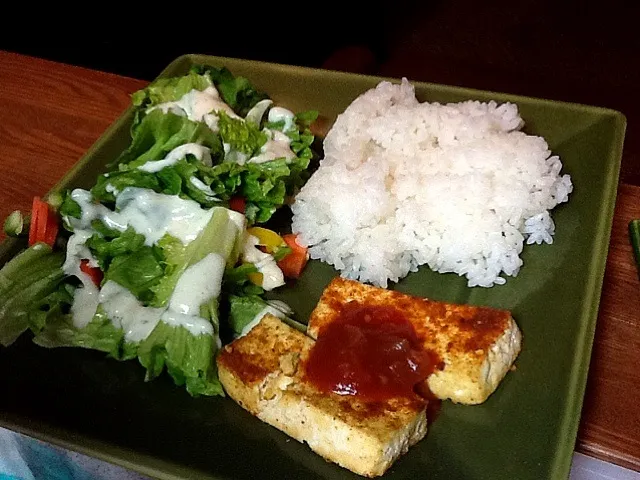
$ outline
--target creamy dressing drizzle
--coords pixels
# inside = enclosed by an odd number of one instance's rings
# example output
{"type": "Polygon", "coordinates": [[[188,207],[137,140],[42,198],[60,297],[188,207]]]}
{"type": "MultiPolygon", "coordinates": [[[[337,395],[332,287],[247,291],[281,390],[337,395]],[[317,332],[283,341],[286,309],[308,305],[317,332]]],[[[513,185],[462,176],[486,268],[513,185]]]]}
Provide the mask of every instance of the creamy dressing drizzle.
{"type": "Polygon", "coordinates": [[[200,306],[210,299],[219,297],[220,289],[225,267],[225,261],[221,255],[214,253],[210,253],[201,260],[187,268],[178,281],[169,303],[169,308],[174,311],[186,315],[199,315],[200,306]]]}
{"type": "Polygon", "coordinates": [[[295,115],[289,110],[285,108],[276,106],[276,107],[271,108],[268,114],[268,122],[274,123],[284,121],[284,126],[282,131],[286,132],[294,128],[295,120],[295,115]]]}
{"type": "Polygon", "coordinates": [[[124,330],[126,341],[137,342],[146,339],[156,326],[160,320],[172,326],[182,326],[195,336],[203,334],[213,335],[214,331],[211,323],[200,316],[200,306],[214,298],[218,298],[225,266],[224,258],[215,253],[211,253],[198,262],[188,267],[180,278],[166,308],[144,307],[135,296],[125,288],[113,281],[107,281],[99,291],[92,283],[76,290],[72,307],[73,321],[74,325],[79,328],[85,327],[95,315],[98,305],[102,306],[106,314],[115,326],[124,330]]]}
{"type": "Polygon", "coordinates": [[[279,131],[264,129],[263,131],[270,137],[264,145],[260,149],[260,153],[257,155],[249,159],[248,162],[255,163],[262,163],[274,160],[278,158],[285,158],[285,160],[291,160],[296,156],[290,147],[290,138],[285,134],[279,131]]]}
{"type": "Polygon", "coordinates": [[[117,196],[119,192],[119,190],[110,183],[108,183],[105,187],[105,191],[109,193],[111,193],[115,196],[117,196]]]}
{"type": "Polygon", "coordinates": [[[252,123],[259,126],[266,111],[273,103],[270,99],[266,99],[260,101],[250,109],[245,118],[245,121],[252,123]]]}
{"type": "Polygon", "coordinates": [[[77,288],[74,294],[73,302],[71,308],[73,323],[77,328],[84,328],[90,323],[94,316],[99,302],[99,292],[95,285],[83,282],[83,286],[77,288]]]}
{"type": "MultiPolygon", "coordinates": [[[[213,210],[204,210],[196,202],[135,187],[127,187],[116,197],[116,212],[112,211],[102,205],[93,202],[90,192],[78,188],[70,195],[81,207],[81,219],[70,218],[69,221],[74,228],[74,232],[69,239],[63,271],[68,275],[76,275],[83,285],[76,289],[71,309],[74,326],[82,328],[91,322],[100,304],[114,324],[124,330],[127,340],[135,342],[146,338],[160,319],[172,325],[182,325],[195,335],[204,334],[213,334],[213,327],[210,322],[199,315],[200,306],[210,300],[219,296],[225,265],[224,259],[219,254],[211,253],[195,264],[188,267],[178,281],[167,308],[144,307],[133,294],[115,282],[107,281],[100,291],[88,275],[80,270],[81,260],[87,259],[90,266],[98,266],[85,242],[96,232],[90,230],[92,221],[101,220],[112,228],[123,232],[129,226],[145,236],[145,244],[152,245],[168,233],[186,245],[195,239],[205,227],[213,215],[213,210]]],[[[230,212],[230,219],[244,231],[244,216],[240,214],[241,220],[235,216],[236,212],[230,212]]]]}
{"type": "Polygon", "coordinates": [[[223,149],[225,154],[224,158],[225,162],[229,162],[236,163],[240,165],[244,165],[247,161],[248,155],[243,152],[233,149],[229,143],[223,142],[223,149]]]}
{"type": "Polygon", "coordinates": [[[189,178],[190,183],[196,188],[204,193],[208,197],[212,200],[218,200],[215,194],[208,185],[207,185],[195,176],[189,178]]]}
{"type": "MultiPolygon", "coordinates": [[[[212,131],[218,132],[218,118],[214,112],[223,111],[233,118],[241,119],[230,106],[220,99],[219,94],[215,87],[211,86],[202,91],[192,90],[177,101],[163,103],[150,108],[147,112],[158,108],[164,113],[171,112],[188,118],[193,121],[205,122],[212,131]]],[[[278,158],[284,158],[288,161],[296,157],[290,146],[290,139],[284,132],[295,128],[295,115],[288,109],[281,107],[272,107],[268,112],[268,122],[284,122],[283,131],[264,129],[269,139],[261,148],[258,154],[250,158],[241,152],[231,149],[229,144],[223,144],[225,155],[225,161],[237,163],[241,165],[247,162],[256,163],[262,163],[274,160],[278,158]]],[[[174,164],[188,153],[199,155],[188,149],[206,148],[195,144],[188,144],[175,148],[165,159],[161,160],[148,162],[139,168],[144,171],[157,172],[170,165],[174,164]]],[[[268,107],[272,104],[272,100],[263,100],[255,105],[249,112],[245,120],[259,125],[261,119],[268,107]]],[[[197,157],[207,165],[211,166],[211,158],[208,150],[206,156],[199,152],[202,158],[197,157]]]]}
{"type": "Polygon", "coordinates": [[[81,328],[87,325],[93,317],[98,304],[98,289],[88,275],[81,271],[80,266],[81,259],[87,259],[90,266],[98,266],[97,262],[90,252],[85,243],[94,233],[88,230],[76,229],[67,242],[67,253],[65,261],[62,268],[65,275],[74,275],[81,281],[82,286],[77,288],[74,294],[74,299],[71,310],[74,323],[77,327],[81,328]]]}
{"type": "Polygon", "coordinates": [[[186,116],[189,120],[196,121],[204,121],[212,130],[217,131],[217,118],[210,112],[216,112],[223,111],[232,118],[241,118],[235,113],[231,107],[221,100],[217,89],[213,86],[209,86],[205,90],[201,91],[194,89],[181,97],[178,101],[166,102],[147,109],[147,113],[159,108],[165,114],[169,112],[182,116],[186,116]]]}
{"type": "Polygon", "coordinates": [[[144,307],[132,293],[114,281],[107,281],[100,290],[99,297],[99,302],[106,314],[116,327],[121,328],[125,333],[125,339],[130,342],[138,342],[144,340],[152,331],[156,326],[165,309],[161,308],[144,307]]]}
{"type": "Polygon", "coordinates": [[[247,234],[243,248],[242,257],[244,261],[254,264],[258,271],[263,275],[262,288],[267,291],[274,289],[285,284],[283,273],[277,264],[273,256],[260,250],[256,246],[260,241],[254,236],[247,234]]]}
{"type": "Polygon", "coordinates": [[[288,161],[292,160],[296,156],[290,147],[290,138],[284,133],[295,128],[295,116],[292,112],[285,108],[276,106],[270,109],[268,115],[268,121],[272,123],[280,122],[284,122],[283,131],[263,129],[263,132],[267,134],[268,140],[261,148],[259,154],[252,157],[247,161],[253,163],[262,163],[274,160],[280,158],[284,158],[288,161]]]}
{"type": "Polygon", "coordinates": [[[182,326],[195,336],[204,334],[213,335],[213,327],[211,323],[200,317],[192,315],[186,315],[171,311],[172,310],[168,310],[161,316],[161,321],[167,324],[175,327],[182,326]]]}
{"type": "MultiPolygon", "coordinates": [[[[77,276],[83,285],[76,289],[71,309],[74,326],[82,329],[93,319],[99,303],[114,324],[124,330],[127,341],[137,342],[146,338],[160,321],[187,328],[193,335],[214,334],[212,323],[199,316],[201,305],[219,296],[225,262],[219,254],[211,253],[195,264],[188,267],[180,278],[166,308],[144,307],[132,293],[115,282],[109,281],[99,290],[88,275],[80,270],[80,261],[86,258],[91,266],[98,266],[84,242],[94,234],[90,229],[92,220],[100,220],[110,228],[123,232],[129,226],[144,236],[146,245],[153,245],[166,234],[170,234],[186,245],[195,239],[210,220],[213,212],[202,209],[197,202],[134,187],[127,187],[121,193],[110,183],[105,189],[116,196],[116,212],[94,202],[89,191],[77,189],[70,195],[81,207],[81,219],[70,218],[69,222],[74,229],[67,246],[67,255],[63,269],[66,274],[77,276]]],[[[220,97],[215,87],[211,86],[203,91],[192,90],[177,101],[163,103],[147,110],[159,109],[165,113],[170,111],[194,121],[204,121],[213,131],[217,131],[218,119],[214,112],[223,111],[233,118],[240,119],[220,97]]],[[[243,260],[254,264],[263,277],[263,289],[270,290],[284,284],[284,276],[272,256],[255,248],[259,240],[249,235],[243,245],[243,260]]],[[[206,165],[212,164],[209,148],[193,143],[176,147],[162,160],[150,161],[141,166],[140,170],[155,173],[191,154],[206,165]]],[[[269,139],[249,162],[261,163],[279,158],[292,159],[296,155],[290,150],[290,138],[280,131],[264,129],[269,139]]],[[[281,107],[272,107],[268,115],[269,122],[284,121],[284,132],[294,127],[294,113],[281,107]]],[[[270,305],[262,310],[243,331],[243,335],[266,314],[270,313],[281,318],[285,315],[282,310],[270,305]]],[[[214,195],[210,188],[196,177],[190,177],[190,183],[208,195],[214,195]]],[[[262,116],[271,101],[264,101],[253,113],[252,119],[262,116]]],[[[240,163],[247,161],[246,155],[237,155],[232,159],[240,163]]],[[[233,219],[244,230],[244,215],[233,219]]],[[[234,156],[228,144],[223,144],[226,156],[234,156]]]]}
{"type": "Polygon", "coordinates": [[[194,143],[188,143],[174,148],[164,159],[149,161],[137,168],[146,172],[154,173],[158,172],[167,167],[173,165],[185,157],[189,154],[192,155],[205,165],[210,166],[212,165],[212,159],[210,153],[210,149],[204,146],[194,143]]]}
{"type": "Polygon", "coordinates": [[[198,203],[192,200],[183,199],[176,195],[168,195],[156,193],[152,190],[133,187],[127,187],[116,197],[116,207],[118,211],[112,211],[100,204],[96,204],[92,200],[90,192],[79,189],[73,190],[71,196],[79,205],[82,212],[81,219],[69,219],[74,229],[89,229],[93,220],[100,220],[110,228],[120,231],[125,231],[129,225],[138,233],[145,235],[145,245],[153,245],[166,234],[170,234],[186,245],[195,239],[211,218],[213,211],[202,209],[198,203]]]}

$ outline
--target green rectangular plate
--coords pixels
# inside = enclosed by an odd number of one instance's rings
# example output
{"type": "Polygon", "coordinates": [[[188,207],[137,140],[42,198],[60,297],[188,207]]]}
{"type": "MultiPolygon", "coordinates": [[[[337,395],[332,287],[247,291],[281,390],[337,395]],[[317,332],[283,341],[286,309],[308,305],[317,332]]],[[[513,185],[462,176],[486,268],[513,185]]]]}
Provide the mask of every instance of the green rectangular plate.
{"type": "MultiPolygon", "coordinates": [[[[446,402],[426,437],[388,471],[388,479],[529,479],[568,477],[583,399],[609,241],[625,127],[624,115],[607,109],[424,83],[415,83],[420,100],[448,102],[470,99],[516,102],[526,123],[525,132],[543,136],[561,160],[575,187],[569,201],[552,212],[556,225],[555,244],[525,247],[520,275],[490,289],[466,287],[465,279],[452,274],[440,275],[423,268],[394,286],[399,290],[437,300],[489,305],[511,310],[524,335],[524,346],[516,366],[486,403],[478,406],[461,406],[446,402]]],[[[286,435],[252,417],[228,398],[193,398],[165,377],[145,384],[143,370],[136,362],[115,362],[96,352],[73,349],[46,350],[32,344],[27,334],[11,347],[0,349],[0,425],[163,479],[186,478],[272,479],[356,478],[355,474],[329,463],[286,435]]],[[[377,84],[381,78],[225,58],[186,55],[175,60],[160,76],[183,75],[194,62],[228,67],[234,74],[246,76],[276,101],[293,110],[316,109],[331,121],[358,95],[377,84]]],[[[115,123],[55,188],[90,186],[100,171],[127,145],[131,110],[115,123]]],[[[311,261],[303,277],[282,295],[304,321],[336,271],[326,265],[311,261]]],[[[9,240],[0,247],[0,263],[4,263],[21,245],[9,240]]]]}

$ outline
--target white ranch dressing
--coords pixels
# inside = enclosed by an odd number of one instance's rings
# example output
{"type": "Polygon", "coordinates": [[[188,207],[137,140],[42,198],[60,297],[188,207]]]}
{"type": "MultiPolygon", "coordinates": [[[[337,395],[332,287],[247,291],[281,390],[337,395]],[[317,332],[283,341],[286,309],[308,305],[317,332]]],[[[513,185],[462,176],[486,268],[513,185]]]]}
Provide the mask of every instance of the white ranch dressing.
{"type": "Polygon", "coordinates": [[[217,298],[219,295],[225,267],[225,261],[223,257],[216,253],[210,253],[198,262],[188,267],[178,280],[171,298],[169,302],[169,309],[182,314],[199,316],[199,309],[201,305],[213,298],[217,298]]]}
{"type": "MultiPolygon", "coordinates": [[[[92,283],[85,283],[83,280],[83,286],[77,288],[74,293],[73,302],[71,308],[72,320],[75,327],[80,328],[84,328],[90,323],[94,316],[99,302],[99,292],[96,286],[92,283]]],[[[83,272],[82,276],[86,276],[83,272]]]]}
{"type": "Polygon", "coordinates": [[[215,194],[208,185],[207,185],[195,176],[191,176],[188,181],[196,188],[204,193],[208,197],[212,200],[218,200],[215,194]]]}
{"type": "Polygon", "coordinates": [[[99,302],[106,314],[115,326],[122,329],[125,333],[125,339],[130,342],[138,342],[144,340],[150,334],[157,324],[165,309],[161,308],[145,307],[139,301],[130,291],[113,281],[109,280],[102,287],[99,294],[99,302]]]}
{"type": "Polygon", "coordinates": [[[76,188],[70,196],[79,204],[82,212],[81,219],[69,219],[74,229],[80,228],[84,229],[89,228],[93,220],[101,220],[110,228],[120,231],[125,231],[129,225],[137,232],[145,236],[145,244],[151,246],[166,234],[170,234],[186,245],[195,239],[210,220],[212,215],[212,210],[203,210],[196,201],[181,198],[176,195],[168,195],[157,193],[152,190],[134,187],[126,187],[116,198],[116,207],[119,211],[114,212],[102,205],[93,203],[90,192],[76,188]]]}
{"type": "Polygon", "coordinates": [[[144,307],[130,291],[113,281],[107,281],[99,291],[89,279],[89,284],[76,289],[71,310],[74,325],[79,328],[85,327],[93,318],[99,304],[115,326],[124,330],[126,340],[132,342],[143,341],[153,330],[160,320],[172,326],[182,326],[195,336],[203,334],[213,335],[214,331],[211,323],[200,316],[200,306],[214,298],[218,298],[225,267],[225,261],[219,254],[211,253],[198,262],[188,267],[178,281],[167,306],[163,308],[144,307]]]}
{"type": "Polygon", "coordinates": [[[273,256],[258,249],[256,246],[259,242],[259,239],[252,235],[247,235],[245,241],[243,248],[242,257],[244,261],[254,264],[258,271],[263,275],[262,288],[267,291],[274,289],[285,284],[283,273],[277,264],[273,256]]]}
{"type": "Polygon", "coordinates": [[[214,332],[212,324],[206,320],[198,316],[182,314],[168,310],[161,316],[161,321],[169,325],[176,327],[182,326],[195,336],[204,334],[213,335],[214,332]]]}
{"type": "Polygon", "coordinates": [[[95,233],[89,230],[81,229],[75,229],[73,233],[68,240],[67,245],[67,251],[65,261],[62,267],[64,272],[69,275],[74,275],[80,271],[80,260],[84,259],[88,260],[88,265],[94,267],[98,266],[97,260],[92,255],[89,249],[85,244],[88,239],[95,233]]]}
{"type": "Polygon", "coordinates": [[[269,138],[265,144],[260,149],[260,153],[247,161],[251,163],[262,163],[274,160],[278,158],[284,158],[288,161],[296,157],[295,153],[290,149],[290,138],[285,134],[279,131],[264,129],[263,131],[267,134],[269,138]]]}
{"type": "Polygon", "coordinates": [[[81,281],[82,285],[76,289],[71,309],[72,317],[74,325],[79,328],[83,328],[90,322],[94,315],[98,304],[98,289],[88,275],[81,271],[80,266],[82,259],[88,259],[88,265],[94,267],[98,265],[96,260],[91,254],[85,243],[94,233],[88,230],[76,229],[67,242],[67,253],[62,269],[66,275],[74,275],[81,281]]]}
{"type": "Polygon", "coordinates": [[[116,198],[116,207],[120,209],[120,217],[137,232],[145,235],[145,245],[153,245],[166,234],[170,235],[178,239],[185,245],[196,239],[199,234],[205,227],[212,217],[213,211],[202,209],[198,203],[192,200],[183,199],[176,195],[168,195],[156,193],[152,190],[133,187],[128,187],[116,198]]]}
{"type": "Polygon", "coordinates": [[[119,190],[110,183],[108,183],[105,187],[105,191],[109,193],[111,193],[115,196],[117,196],[119,192],[119,190]]]}
{"type": "Polygon", "coordinates": [[[192,155],[205,165],[210,166],[212,165],[212,159],[210,153],[210,149],[204,146],[194,143],[187,143],[174,148],[164,159],[149,161],[137,168],[146,172],[154,173],[158,172],[167,167],[175,164],[180,160],[184,158],[189,154],[192,155]]]}
{"type": "Polygon", "coordinates": [[[200,316],[200,306],[219,296],[225,265],[225,261],[222,256],[216,253],[210,253],[201,260],[188,267],[179,279],[168,303],[168,307],[159,319],[172,326],[182,326],[195,336],[203,334],[214,335],[212,323],[200,316]]]}
{"type": "Polygon", "coordinates": [[[209,86],[205,90],[201,91],[194,89],[182,96],[179,100],[175,101],[162,103],[148,109],[147,113],[159,108],[164,113],[171,112],[182,116],[186,116],[189,120],[196,121],[204,121],[206,115],[212,112],[224,111],[229,116],[235,118],[240,118],[231,107],[221,100],[217,89],[213,86],[209,86]]]}
{"type": "Polygon", "coordinates": [[[259,126],[266,111],[273,103],[271,99],[266,99],[260,101],[250,109],[245,118],[245,121],[252,123],[259,126]]]}
{"type": "MultiPolygon", "coordinates": [[[[168,233],[186,245],[195,239],[205,227],[213,215],[213,209],[207,211],[201,208],[197,202],[134,187],[127,187],[116,199],[116,206],[121,211],[114,212],[102,205],[93,202],[90,192],[78,188],[70,195],[81,207],[81,219],[69,218],[74,231],[67,244],[67,254],[63,268],[64,274],[76,276],[83,284],[75,290],[71,312],[75,327],[82,328],[89,324],[94,316],[99,303],[103,303],[108,316],[134,341],[141,339],[153,329],[153,318],[164,316],[172,325],[183,324],[195,335],[213,331],[209,322],[199,317],[199,307],[202,303],[219,294],[219,287],[224,269],[224,262],[219,255],[213,254],[187,269],[179,281],[170,304],[188,306],[191,311],[198,311],[187,318],[174,315],[171,309],[152,309],[142,306],[132,294],[114,282],[107,282],[105,286],[109,285],[104,292],[99,290],[88,275],[80,270],[81,259],[87,259],[90,266],[98,266],[85,242],[96,232],[89,229],[93,220],[99,219],[111,228],[124,232],[128,226],[145,236],[145,244],[152,245],[168,233]],[[125,311],[136,312],[129,317],[125,311]],[[136,318],[144,320],[139,326],[136,318]],[[204,290],[195,286],[204,285],[204,290]],[[223,264],[220,270],[219,263],[223,264]]],[[[237,223],[235,217],[231,216],[232,220],[237,223]]]]}
{"type": "Polygon", "coordinates": [[[295,127],[294,126],[295,120],[295,115],[289,110],[285,108],[276,106],[276,107],[271,108],[268,114],[268,121],[271,123],[276,123],[282,121],[284,121],[283,133],[284,132],[288,131],[295,127]]]}
{"type": "Polygon", "coordinates": [[[223,149],[225,154],[224,158],[225,162],[229,162],[236,163],[240,165],[244,165],[247,161],[248,155],[243,152],[233,149],[229,143],[223,142],[223,149]]]}

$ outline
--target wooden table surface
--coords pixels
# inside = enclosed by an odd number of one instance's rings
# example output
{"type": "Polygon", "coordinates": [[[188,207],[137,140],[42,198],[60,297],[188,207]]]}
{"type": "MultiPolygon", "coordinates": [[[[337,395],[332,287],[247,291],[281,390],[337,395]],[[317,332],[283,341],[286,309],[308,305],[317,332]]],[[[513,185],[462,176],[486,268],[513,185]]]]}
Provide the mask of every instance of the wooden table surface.
{"type": "MultiPolygon", "coordinates": [[[[129,95],[147,82],[4,52],[0,52],[0,219],[15,209],[28,210],[33,195],[47,192],[125,109],[129,103],[129,95]]],[[[620,183],[588,383],[576,449],[583,453],[640,471],[640,329],[640,283],[628,238],[627,225],[632,218],[640,218],[640,186],[620,183]]],[[[625,158],[622,164],[638,163],[638,158],[625,158]]]]}

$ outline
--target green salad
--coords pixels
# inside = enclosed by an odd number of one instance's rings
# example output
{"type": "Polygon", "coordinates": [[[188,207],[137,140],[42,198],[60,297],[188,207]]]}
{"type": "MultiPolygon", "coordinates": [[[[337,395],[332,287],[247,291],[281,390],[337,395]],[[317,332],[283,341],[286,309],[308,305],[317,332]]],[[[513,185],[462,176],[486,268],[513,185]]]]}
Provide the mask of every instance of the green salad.
{"type": "Polygon", "coordinates": [[[8,346],[29,330],[35,343],[44,347],[81,347],[101,351],[118,360],[137,360],[146,370],[147,381],[167,371],[177,385],[184,385],[191,395],[223,395],[213,361],[221,344],[221,328],[236,336],[244,334],[268,312],[292,322],[287,304],[265,301],[264,292],[284,286],[286,277],[297,277],[309,256],[292,238],[261,227],[304,183],[313,154],[311,147],[314,138],[309,129],[318,112],[295,113],[276,105],[245,78],[236,77],[227,69],[195,65],[185,76],[157,80],[131,97],[135,110],[129,147],[99,176],[90,190],[74,189],[51,195],[46,202],[36,197],[30,215],[14,212],[5,221],[5,231],[12,236],[28,236],[28,246],[0,269],[0,344],[8,346]]]}

